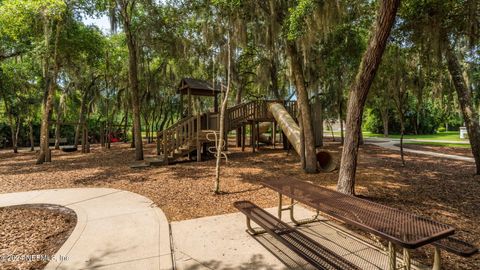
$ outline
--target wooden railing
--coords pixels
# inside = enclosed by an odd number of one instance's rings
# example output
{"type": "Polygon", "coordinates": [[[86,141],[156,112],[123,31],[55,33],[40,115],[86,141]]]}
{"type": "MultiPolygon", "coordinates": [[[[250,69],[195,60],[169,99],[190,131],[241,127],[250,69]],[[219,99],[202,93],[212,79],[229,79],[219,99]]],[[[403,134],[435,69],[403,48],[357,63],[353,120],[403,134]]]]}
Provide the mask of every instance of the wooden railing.
{"type": "MultiPolygon", "coordinates": [[[[200,141],[201,131],[206,130],[219,130],[219,113],[206,113],[201,115],[186,117],[180,120],[165,130],[157,132],[157,155],[163,155],[165,160],[172,157],[177,153],[188,150],[195,142],[195,147],[200,148],[200,141]]],[[[249,121],[273,121],[273,117],[268,108],[270,103],[282,103],[294,119],[297,115],[297,108],[296,101],[270,100],[257,100],[240,104],[227,109],[225,117],[225,130],[229,131],[237,128],[249,121]]]]}
{"type": "Polygon", "coordinates": [[[270,100],[258,100],[256,101],[252,101],[234,106],[228,109],[226,117],[227,130],[231,130],[235,129],[243,124],[248,121],[252,121],[264,120],[266,121],[273,120],[273,115],[268,111],[269,104],[274,103],[281,103],[285,106],[287,111],[291,114],[294,119],[297,115],[297,110],[296,101],[270,100]]]}
{"type": "Polygon", "coordinates": [[[201,116],[190,116],[180,120],[172,126],[164,130],[157,133],[157,155],[163,154],[165,159],[174,156],[176,151],[181,151],[181,147],[190,147],[192,142],[197,141],[200,134],[201,128],[201,116]]]}

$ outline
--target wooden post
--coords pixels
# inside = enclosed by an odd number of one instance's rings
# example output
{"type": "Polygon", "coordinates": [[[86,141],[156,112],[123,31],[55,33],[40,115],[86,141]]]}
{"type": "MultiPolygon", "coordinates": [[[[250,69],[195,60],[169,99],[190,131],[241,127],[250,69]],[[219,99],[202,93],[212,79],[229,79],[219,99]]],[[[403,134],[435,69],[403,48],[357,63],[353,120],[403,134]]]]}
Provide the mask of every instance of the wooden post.
{"type": "Polygon", "coordinates": [[[214,113],[218,113],[218,106],[219,108],[218,99],[218,93],[215,92],[214,95],[214,113]]]}
{"type": "Polygon", "coordinates": [[[200,162],[201,160],[201,145],[200,141],[201,125],[201,115],[199,114],[197,115],[196,128],[196,140],[197,158],[197,162],[200,162]]]}
{"type": "Polygon", "coordinates": [[[210,129],[210,111],[207,111],[205,115],[206,119],[206,124],[205,129],[208,129],[206,130],[210,129]]]}
{"type": "Polygon", "coordinates": [[[191,116],[192,114],[192,104],[191,91],[192,90],[188,89],[188,115],[186,116],[191,116]]]}
{"type": "Polygon", "coordinates": [[[244,123],[241,127],[241,144],[242,152],[244,152],[245,148],[245,140],[246,130],[246,126],[244,123]]]}
{"type": "Polygon", "coordinates": [[[180,107],[179,105],[180,113],[179,111],[180,118],[183,118],[184,109],[184,105],[183,102],[184,98],[183,94],[180,94],[180,107]]]}
{"type": "Polygon", "coordinates": [[[250,137],[251,141],[250,143],[252,148],[252,152],[255,153],[255,125],[253,120],[250,125],[250,133],[251,133],[250,137]]]}
{"type": "Polygon", "coordinates": [[[230,121],[229,120],[228,110],[225,110],[224,123],[224,136],[225,145],[224,149],[221,150],[225,151],[228,151],[228,137],[230,121]]]}
{"type": "Polygon", "coordinates": [[[259,146],[260,146],[259,143],[260,132],[259,125],[260,122],[257,122],[256,125],[255,139],[255,143],[258,151],[260,149],[259,146]]]}
{"type": "Polygon", "coordinates": [[[168,164],[168,158],[167,141],[168,141],[167,134],[166,130],[163,130],[163,160],[165,164],[168,164]]]}

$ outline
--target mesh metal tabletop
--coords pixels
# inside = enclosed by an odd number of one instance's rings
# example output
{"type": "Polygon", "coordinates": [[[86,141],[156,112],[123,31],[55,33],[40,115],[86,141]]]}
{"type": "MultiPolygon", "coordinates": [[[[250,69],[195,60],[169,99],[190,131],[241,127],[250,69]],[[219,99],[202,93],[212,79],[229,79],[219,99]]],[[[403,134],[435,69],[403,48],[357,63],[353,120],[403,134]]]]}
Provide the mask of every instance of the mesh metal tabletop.
{"type": "Polygon", "coordinates": [[[444,224],[422,217],[403,211],[352,196],[344,194],[305,182],[292,179],[283,178],[269,181],[261,181],[262,184],[282,194],[331,216],[337,219],[383,238],[405,248],[414,249],[424,245],[454,234],[454,228],[448,225],[444,224]]]}

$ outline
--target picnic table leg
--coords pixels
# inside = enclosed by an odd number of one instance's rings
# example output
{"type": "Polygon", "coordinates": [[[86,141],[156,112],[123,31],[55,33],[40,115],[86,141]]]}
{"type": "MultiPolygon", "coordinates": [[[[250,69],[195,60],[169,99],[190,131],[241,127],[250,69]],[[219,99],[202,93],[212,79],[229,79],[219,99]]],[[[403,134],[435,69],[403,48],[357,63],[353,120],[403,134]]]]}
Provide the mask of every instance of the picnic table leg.
{"type": "Polygon", "coordinates": [[[432,270],[441,270],[441,250],[437,247],[435,247],[434,254],[434,260],[432,270]]]}
{"type": "Polygon", "coordinates": [[[405,270],[411,270],[411,265],[410,250],[406,248],[403,248],[403,261],[405,270]]]}
{"type": "Polygon", "coordinates": [[[283,208],[282,203],[282,197],[283,197],[281,193],[278,193],[279,197],[278,206],[278,217],[281,221],[283,208]]]}
{"type": "Polygon", "coordinates": [[[291,199],[291,203],[289,207],[290,213],[290,218],[293,223],[298,226],[314,222],[318,220],[319,212],[317,209],[316,214],[316,215],[311,218],[299,221],[295,219],[294,214],[294,207],[295,203],[294,199],[291,199]]]}
{"type": "Polygon", "coordinates": [[[388,269],[391,270],[396,270],[396,253],[394,244],[391,242],[389,242],[388,247],[388,269]]]}
{"type": "Polygon", "coordinates": [[[262,229],[254,229],[251,225],[251,219],[248,217],[246,217],[247,230],[245,231],[251,235],[257,235],[265,233],[266,231],[262,229]]]}

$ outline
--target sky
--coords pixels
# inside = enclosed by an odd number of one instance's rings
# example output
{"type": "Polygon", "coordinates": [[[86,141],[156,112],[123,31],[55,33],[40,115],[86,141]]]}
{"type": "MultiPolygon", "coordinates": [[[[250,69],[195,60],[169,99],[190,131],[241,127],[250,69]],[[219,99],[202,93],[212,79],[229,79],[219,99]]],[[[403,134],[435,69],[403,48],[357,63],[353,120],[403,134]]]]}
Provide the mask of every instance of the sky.
{"type": "Polygon", "coordinates": [[[87,25],[94,25],[101,29],[104,34],[108,34],[110,30],[110,23],[108,17],[105,15],[104,15],[99,18],[85,17],[81,20],[87,25]]]}

